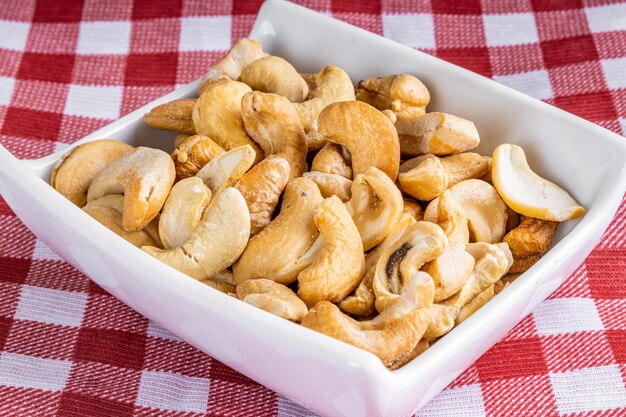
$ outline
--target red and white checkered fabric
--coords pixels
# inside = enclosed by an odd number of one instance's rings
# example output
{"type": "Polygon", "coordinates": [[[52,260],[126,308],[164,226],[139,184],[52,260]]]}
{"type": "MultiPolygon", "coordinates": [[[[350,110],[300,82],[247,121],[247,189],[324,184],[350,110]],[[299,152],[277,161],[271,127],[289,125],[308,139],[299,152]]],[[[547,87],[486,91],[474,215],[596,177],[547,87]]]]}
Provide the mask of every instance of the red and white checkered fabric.
{"type": "MultiPolygon", "coordinates": [[[[308,416],[312,413],[229,369],[141,317],[61,260],[33,236],[0,199],[0,416],[90,416],[171,415],[308,416]]],[[[59,149],[145,103],[199,76],[238,38],[247,35],[259,6],[259,1],[146,0],[12,0],[0,4],[0,142],[20,158],[41,157],[59,149]]],[[[626,133],[626,3],[607,0],[442,0],[322,1],[306,0],[305,5],[468,68],[620,133],[626,133]]],[[[625,202],[598,247],[562,287],[420,412],[418,416],[583,415],[626,416],[626,209],[625,202]]]]}

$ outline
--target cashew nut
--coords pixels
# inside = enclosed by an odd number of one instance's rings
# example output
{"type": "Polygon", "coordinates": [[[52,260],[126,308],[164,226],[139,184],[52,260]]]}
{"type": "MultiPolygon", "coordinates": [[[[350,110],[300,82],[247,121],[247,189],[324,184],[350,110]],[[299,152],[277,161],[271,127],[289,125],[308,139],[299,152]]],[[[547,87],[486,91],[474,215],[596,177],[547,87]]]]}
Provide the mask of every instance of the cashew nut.
{"type": "Polygon", "coordinates": [[[257,163],[263,158],[263,153],[257,144],[247,134],[243,124],[241,103],[245,94],[251,91],[250,87],[243,83],[230,80],[224,80],[209,85],[198,99],[193,111],[193,120],[196,132],[201,135],[208,136],[224,149],[228,150],[245,145],[251,145],[255,152],[257,163]]]}
{"type": "Polygon", "coordinates": [[[239,191],[233,188],[227,188],[215,196],[205,211],[201,220],[183,245],[170,250],[163,250],[148,246],[141,247],[143,250],[163,262],[196,279],[203,279],[214,275],[230,266],[242,253],[248,241],[250,229],[250,217],[245,200],[239,191]]]}
{"type": "MultiPolygon", "coordinates": [[[[307,133],[310,131],[316,131],[316,122],[321,111],[331,103],[342,101],[355,101],[354,87],[349,77],[344,71],[337,67],[333,66],[327,66],[320,71],[316,78],[316,87],[308,100],[294,105],[303,127],[307,133]]],[[[323,144],[318,147],[311,149],[319,149],[323,144]]]]}
{"type": "Polygon", "coordinates": [[[351,187],[354,185],[352,181],[338,174],[330,174],[322,172],[311,171],[303,173],[303,177],[310,179],[317,184],[323,197],[326,198],[335,195],[343,202],[347,202],[351,198],[352,194],[351,187]]]}
{"type": "Polygon", "coordinates": [[[353,101],[345,101],[328,105],[319,115],[318,122],[318,132],[331,142],[342,145],[351,155],[353,173],[355,176],[366,171],[370,167],[375,167],[387,174],[393,182],[397,177],[399,168],[400,154],[398,136],[392,123],[379,111],[373,107],[363,102],[353,101]]]}
{"type": "Polygon", "coordinates": [[[382,312],[396,302],[403,286],[425,263],[433,260],[442,254],[448,241],[440,227],[432,223],[426,222],[418,222],[408,227],[400,239],[396,240],[389,248],[382,253],[376,264],[372,287],[376,299],[375,304],[377,311],[382,312]]]}
{"type": "Polygon", "coordinates": [[[374,167],[370,167],[364,172],[357,175],[352,183],[350,200],[346,202],[346,206],[358,229],[362,240],[364,249],[369,250],[378,244],[386,237],[394,223],[403,210],[403,200],[400,191],[385,173],[374,167]]]}
{"type": "MultiPolygon", "coordinates": [[[[189,238],[201,219],[203,213],[210,201],[211,197],[211,192],[209,188],[205,186],[202,180],[197,177],[190,177],[180,181],[173,186],[167,199],[163,207],[159,222],[159,233],[165,249],[171,249],[183,245],[189,238]]],[[[145,246],[154,246],[146,244],[145,246]]]]}
{"type": "Polygon", "coordinates": [[[300,322],[308,310],[304,303],[292,290],[285,286],[268,279],[260,279],[248,280],[238,285],[236,291],[239,298],[243,301],[277,316],[296,322],[300,322]]]}
{"type": "Polygon", "coordinates": [[[157,129],[169,130],[192,135],[196,132],[193,122],[192,117],[193,110],[196,103],[197,99],[193,98],[174,100],[158,106],[152,109],[144,115],[143,120],[147,125],[157,129]]]}
{"type": "Polygon", "coordinates": [[[251,167],[255,159],[255,152],[250,146],[246,145],[219,154],[209,161],[201,170],[196,173],[196,177],[201,178],[211,191],[214,196],[220,192],[224,188],[229,187],[236,183],[251,167]]]}
{"type": "Polygon", "coordinates": [[[326,301],[320,302],[303,317],[302,325],[319,332],[370,352],[380,358],[384,365],[392,369],[397,369],[412,359],[416,356],[416,349],[429,323],[430,315],[428,307],[423,308],[419,305],[429,303],[428,299],[423,295],[422,290],[428,287],[427,273],[411,279],[404,288],[397,303],[379,316],[369,321],[357,321],[344,314],[334,305],[326,301]]]}
{"type": "Polygon", "coordinates": [[[315,171],[340,175],[350,180],[352,179],[352,170],[350,166],[346,161],[342,154],[341,148],[339,145],[331,143],[327,143],[316,155],[313,160],[311,166],[311,171],[315,171]]]}
{"type": "Polygon", "coordinates": [[[79,207],[83,207],[87,201],[87,191],[92,181],[103,170],[120,157],[132,151],[134,148],[126,143],[110,139],[102,139],[80,145],[72,149],[59,159],[52,172],[50,180],[50,185],[73,203],[79,207]]]}
{"type": "Polygon", "coordinates": [[[193,176],[217,155],[224,152],[224,149],[217,145],[213,140],[206,136],[198,135],[194,135],[186,138],[178,145],[171,155],[175,165],[177,178],[182,179],[193,176]]]}
{"type": "Polygon", "coordinates": [[[214,81],[226,78],[233,80],[239,79],[242,69],[254,62],[268,55],[263,52],[261,44],[248,38],[243,38],[236,41],[225,56],[206,73],[199,88],[201,95],[214,81]]]}
{"type": "Polygon", "coordinates": [[[245,250],[239,259],[233,266],[233,270],[235,282],[240,283],[250,279],[259,278],[267,278],[279,283],[288,285],[295,281],[299,272],[311,264],[307,256],[307,262],[300,262],[318,236],[318,231],[313,219],[315,211],[324,200],[321,195],[317,186],[314,182],[305,178],[295,178],[288,183],[285,189],[280,214],[255,236],[251,238],[245,250]]]}
{"type": "Polygon", "coordinates": [[[403,199],[403,209],[402,214],[407,214],[416,219],[414,220],[421,221],[422,219],[422,209],[420,205],[416,202],[408,199],[403,199]]]}
{"type": "Polygon", "coordinates": [[[124,197],[121,195],[115,195],[107,195],[92,201],[83,207],[84,211],[103,225],[116,234],[134,245],[138,247],[146,245],[159,246],[159,242],[153,238],[153,234],[148,231],[154,225],[154,221],[141,230],[133,231],[127,231],[123,228],[122,223],[123,203],[124,197]]]}
{"type": "Polygon", "coordinates": [[[430,321],[424,335],[425,339],[432,340],[440,337],[451,331],[455,324],[455,317],[452,312],[448,307],[438,304],[434,304],[429,308],[430,317],[430,321]]]}
{"type": "Polygon", "coordinates": [[[434,301],[438,302],[448,298],[459,291],[467,281],[474,268],[475,260],[465,249],[464,245],[450,241],[444,252],[430,263],[426,269],[433,279],[435,286],[435,292],[434,301]]]}
{"type": "Polygon", "coordinates": [[[321,247],[310,266],[298,274],[299,289],[297,294],[308,306],[312,306],[319,301],[326,300],[333,302],[340,302],[357,287],[365,271],[365,260],[363,252],[363,247],[358,230],[344,205],[335,195],[323,201],[314,217],[314,221],[320,232],[321,247]]]}
{"type": "Polygon", "coordinates": [[[150,148],[140,147],[119,158],[99,173],[90,184],[87,196],[88,202],[110,194],[124,194],[124,208],[122,216],[123,228],[128,231],[141,230],[157,216],[165,201],[175,180],[175,170],[173,161],[168,154],[160,150],[150,148]]]}
{"type": "Polygon", "coordinates": [[[246,131],[263,150],[266,156],[276,154],[286,159],[289,163],[291,168],[290,179],[301,176],[307,169],[306,157],[307,151],[306,139],[304,131],[292,104],[284,97],[275,94],[252,92],[244,95],[241,101],[241,110],[246,131]]]}
{"type": "Polygon", "coordinates": [[[525,217],[519,225],[504,236],[503,241],[508,244],[512,253],[514,261],[509,273],[520,273],[525,271],[537,262],[548,250],[559,222],[548,221],[529,217],[525,217]]]}
{"type": "Polygon", "coordinates": [[[473,122],[457,116],[437,112],[428,113],[411,120],[406,126],[398,130],[402,154],[416,156],[429,153],[439,156],[459,153],[475,148],[480,142],[479,135],[473,122]]]}
{"type": "Polygon", "coordinates": [[[310,92],[307,83],[292,65],[283,58],[276,56],[268,56],[255,61],[243,68],[240,77],[240,81],[246,83],[254,90],[262,92],[278,94],[285,97],[290,101],[294,103],[299,103],[305,100],[310,92]]]}
{"type": "Polygon", "coordinates": [[[270,155],[251,169],[236,183],[235,188],[241,192],[246,201],[250,212],[251,224],[250,236],[254,236],[270,223],[272,215],[282,193],[289,179],[290,167],[288,161],[281,157],[276,155],[270,155]]]}

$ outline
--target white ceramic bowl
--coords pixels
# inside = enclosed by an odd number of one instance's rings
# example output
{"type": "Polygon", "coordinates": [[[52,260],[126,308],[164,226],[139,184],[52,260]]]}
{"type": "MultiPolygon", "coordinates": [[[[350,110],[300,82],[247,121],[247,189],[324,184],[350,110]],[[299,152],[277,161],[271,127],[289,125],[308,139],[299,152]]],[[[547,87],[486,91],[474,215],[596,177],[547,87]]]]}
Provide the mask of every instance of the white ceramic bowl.
{"type": "MultiPolygon", "coordinates": [[[[51,169],[63,151],[37,160],[19,161],[0,146],[0,193],[25,224],[48,246],[120,300],[203,351],[249,377],[325,416],[386,416],[409,415],[432,398],[529,313],[568,277],[597,243],[615,213],[626,187],[626,140],[598,126],[449,63],[289,3],[270,0],[262,7],[251,35],[270,53],[285,57],[301,71],[316,72],[329,63],[345,69],[356,82],[365,77],[404,72],[416,74],[429,88],[433,99],[429,108],[459,115],[476,122],[482,141],[478,152],[490,153],[501,142],[522,144],[534,169],[567,189],[589,212],[579,221],[563,224],[558,230],[553,248],[518,280],[419,357],[396,372],[388,371],[374,355],[264,312],[210,288],[157,261],[107,230],[51,188],[47,182],[51,169]]],[[[197,81],[164,96],[79,141],[75,145],[105,137],[170,150],[173,134],[150,129],[142,123],[142,115],[154,106],[175,99],[195,95],[197,81]]]]}

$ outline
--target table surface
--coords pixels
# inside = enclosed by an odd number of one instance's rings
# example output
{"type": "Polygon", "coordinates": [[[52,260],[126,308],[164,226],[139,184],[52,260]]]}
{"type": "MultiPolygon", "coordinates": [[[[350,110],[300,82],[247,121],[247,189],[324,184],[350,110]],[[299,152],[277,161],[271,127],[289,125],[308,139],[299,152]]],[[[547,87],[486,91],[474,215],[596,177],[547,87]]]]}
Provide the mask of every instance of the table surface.
{"type": "MultiPolygon", "coordinates": [[[[0,198],[0,416],[211,415],[272,416],[311,416],[309,411],[246,378],[145,319],[95,285],[38,241],[0,198]]],[[[0,6],[0,142],[20,158],[36,158],[58,150],[137,107],[203,74],[228,48],[232,41],[248,34],[259,6],[259,1],[141,0],[94,0],[40,1],[16,0],[0,6]]],[[[304,5],[458,64],[620,133],[626,132],[626,3],[601,0],[477,0],[458,2],[452,0],[306,1],[304,5]]],[[[626,206],[624,202],[600,244],[568,281],[418,414],[422,416],[581,415],[626,415],[626,206]]]]}

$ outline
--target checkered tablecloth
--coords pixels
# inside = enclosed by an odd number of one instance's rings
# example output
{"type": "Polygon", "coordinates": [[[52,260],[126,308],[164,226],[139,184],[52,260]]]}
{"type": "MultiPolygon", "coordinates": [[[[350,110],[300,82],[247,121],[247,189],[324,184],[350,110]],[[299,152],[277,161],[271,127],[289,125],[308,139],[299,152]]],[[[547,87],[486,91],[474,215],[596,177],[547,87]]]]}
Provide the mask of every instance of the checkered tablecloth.
{"type": "MultiPolygon", "coordinates": [[[[29,232],[0,198],[0,416],[99,416],[154,415],[311,416],[309,411],[246,378],[181,341],[116,300],[55,255],[29,232]]],[[[20,158],[38,158],[59,149],[147,102],[199,76],[238,38],[248,34],[259,6],[258,1],[146,0],[16,0],[0,2],[0,142],[20,158]]],[[[626,3],[607,0],[453,0],[307,1],[304,5],[466,67],[622,134],[626,133],[626,3]]],[[[422,416],[579,415],[626,415],[626,213],[624,202],[600,244],[563,286],[418,414],[422,416]]]]}

